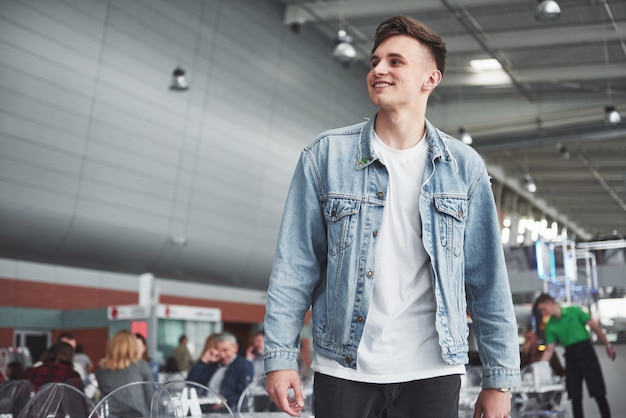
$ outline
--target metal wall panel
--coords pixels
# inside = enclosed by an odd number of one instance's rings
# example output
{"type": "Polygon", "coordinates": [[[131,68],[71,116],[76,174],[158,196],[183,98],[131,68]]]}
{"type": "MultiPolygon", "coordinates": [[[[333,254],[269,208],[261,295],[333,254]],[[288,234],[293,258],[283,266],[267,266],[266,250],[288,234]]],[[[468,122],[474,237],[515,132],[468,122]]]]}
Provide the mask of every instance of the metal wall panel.
{"type": "Polygon", "coordinates": [[[133,273],[151,271],[158,276],[263,289],[267,284],[284,200],[299,153],[321,130],[354,123],[372,114],[363,78],[357,80],[329,55],[333,47],[310,27],[295,33],[283,24],[281,3],[252,1],[160,0],[6,0],[0,10],[0,210],[0,254],[133,273]],[[172,71],[178,64],[185,68],[191,88],[184,93],[168,90],[172,71]],[[33,224],[47,235],[35,245],[20,229],[33,224]],[[173,243],[176,236],[185,238],[183,245],[173,243]],[[55,226],[41,227],[56,218],[55,226]]]}

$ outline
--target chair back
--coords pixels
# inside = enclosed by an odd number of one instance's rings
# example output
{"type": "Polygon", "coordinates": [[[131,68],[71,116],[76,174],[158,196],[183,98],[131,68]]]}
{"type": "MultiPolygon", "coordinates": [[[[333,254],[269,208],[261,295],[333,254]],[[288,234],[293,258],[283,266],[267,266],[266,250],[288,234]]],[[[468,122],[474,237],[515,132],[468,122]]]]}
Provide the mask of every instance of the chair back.
{"type": "Polygon", "coordinates": [[[11,380],[3,383],[0,387],[0,415],[11,415],[16,417],[26,405],[34,394],[34,386],[29,380],[11,380]]]}
{"type": "Polygon", "coordinates": [[[224,403],[219,395],[207,387],[193,382],[177,380],[163,383],[149,382],[133,382],[120,387],[105,396],[98,402],[89,418],[173,418],[200,417],[207,413],[217,412],[212,405],[223,404],[223,408],[219,408],[222,416],[226,416],[225,412],[234,417],[233,413],[229,406],[224,403]]]}
{"type": "Polygon", "coordinates": [[[181,417],[200,417],[206,414],[219,411],[223,417],[227,415],[234,417],[235,416],[231,408],[227,403],[226,400],[213,390],[206,386],[198,383],[189,381],[176,380],[163,383],[164,387],[173,400],[180,405],[181,417]]]}
{"type": "Polygon", "coordinates": [[[94,406],[91,400],[81,391],[73,386],[63,383],[54,382],[42,385],[36,393],[19,413],[16,418],[85,418],[90,414],[94,406]]]}
{"type": "Polygon", "coordinates": [[[252,381],[241,394],[236,405],[236,410],[238,414],[244,412],[265,412],[276,411],[278,410],[266,391],[265,386],[265,376],[260,376],[252,381]]]}
{"type": "MultiPolygon", "coordinates": [[[[138,418],[151,417],[152,405],[153,399],[155,392],[163,391],[163,387],[160,383],[141,381],[129,383],[119,387],[108,394],[105,394],[95,406],[88,418],[138,418]]],[[[168,397],[164,395],[160,395],[162,400],[168,397]]]]}

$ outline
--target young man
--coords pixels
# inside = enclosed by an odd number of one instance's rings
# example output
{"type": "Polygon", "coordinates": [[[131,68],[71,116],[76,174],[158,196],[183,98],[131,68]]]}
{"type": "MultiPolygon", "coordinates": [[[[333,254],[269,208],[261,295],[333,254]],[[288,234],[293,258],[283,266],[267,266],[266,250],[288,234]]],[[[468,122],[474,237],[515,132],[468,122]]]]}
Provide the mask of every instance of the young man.
{"type": "Polygon", "coordinates": [[[476,403],[476,417],[507,418],[510,410],[509,388],[519,384],[519,352],[516,322],[501,244],[496,209],[485,164],[472,148],[438,130],[425,119],[428,98],[440,82],[445,68],[445,44],[430,28],[408,17],[393,17],[378,27],[371,57],[371,68],[366,79],[370,99],[379,109],[374,117],[363,123],[323,133],[303,151],[295,171],[285,207],[268,293],[265,323],[265,353],[266,389],[279,408],[292,416],[299,416],[304,402],[298,371],[299,337],[305,314],[312,305],[315,358],[314,398],[316,418],[408,417],[457,417],[461,375],[468,360],[467,310],[471,314],[484,370],[483,389],[476,403]],[[291,388],[296,396],[288,397],[291,388]]]}
{"type": "Polygon", "coordinates": [[[565,372],[567,393],[572,403],[572,410],[575,418],[583,418],[582,389],[582,383],[585,379],[590,395],[596,400],[602,418],[610,418],[610,409],[606,397],[606,389],[600,365],[594,349],[591,343],[587,325],[595,332],[600,340],[606,347],[608,357],[614,361],[616,357],[616,352],[597,323],[591,319],[590,314],[577,306],[561,307],[549,294],[542,294],[535,300],[535,308],[545,317],[550,317],[545,327],[545,341],[547,346],[541,358],[542,361],[548,361],[552,356],[557,341],[561,343],[565,349],[565,372]]]}

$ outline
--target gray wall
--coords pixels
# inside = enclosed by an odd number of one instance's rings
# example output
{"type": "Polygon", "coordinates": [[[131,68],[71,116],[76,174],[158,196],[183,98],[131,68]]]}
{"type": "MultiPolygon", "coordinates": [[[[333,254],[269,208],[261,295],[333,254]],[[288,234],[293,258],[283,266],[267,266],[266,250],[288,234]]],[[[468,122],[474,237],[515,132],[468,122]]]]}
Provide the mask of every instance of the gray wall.
{"type": "Polygon", "coordinates": [[[282,5],[277,1],[237,0],[0,0],[0,220],[0,256],[137,273],[150,271],[158,275],[205,282],[266,288],[284,199],[299,151],[324,129],[358,122],[373,114],[363,77],[357,77],[331,58],[332,44],[306,25],[297,35],[282,23],[282,5]],[[191,89],[182,93],[168,90],[171,74],[178,64],[186,69],[191,89]],[[186,237],[187,246],[172,245],[174,236],[186,237]]]}

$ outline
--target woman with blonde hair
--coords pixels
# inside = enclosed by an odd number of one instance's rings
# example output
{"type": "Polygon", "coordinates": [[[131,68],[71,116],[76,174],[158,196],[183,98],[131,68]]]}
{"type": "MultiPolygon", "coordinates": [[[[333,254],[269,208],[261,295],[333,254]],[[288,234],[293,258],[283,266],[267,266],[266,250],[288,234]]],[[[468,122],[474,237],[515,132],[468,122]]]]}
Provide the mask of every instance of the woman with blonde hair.
{"type": "Polygon", "coordinates": [[[206,338],[204,346],[199,357],[190,370],[187,376],[187,380],[196,382],[205,385],[208,383],[208,378],[205,373],[207,365],[221,361],[220,360],[220,356],[216,346],[217,340],[219,334],[213,333],[206,338]]]}
{"type": "Polygon", "coordinates": [[[216,333],[212,333],[206,338],[205,343],[198,361],[202,361],[206,363],[210,362],[214,362],[219,360],[219,358],[216,347],[216,343],[218,334],[216,333]]]}
{"type": "MultiPolygon", "coordinates": [[[[143,382],[154,383],[148,363],[139,357],[139,342],[133,333],[128,330],[121,330],[108,339],[106,350],[106,355],[99,363],[99,367],[95,373],[99,388],[103,397],[120,387],[132,382],[143,382]]],[[[148,384],[126,388],[123,395],[117,398],[117,402],[111,404],[111,413],[116,416],[130,417],[141,416],[148,416],[154,385],[148,384]]]]}

